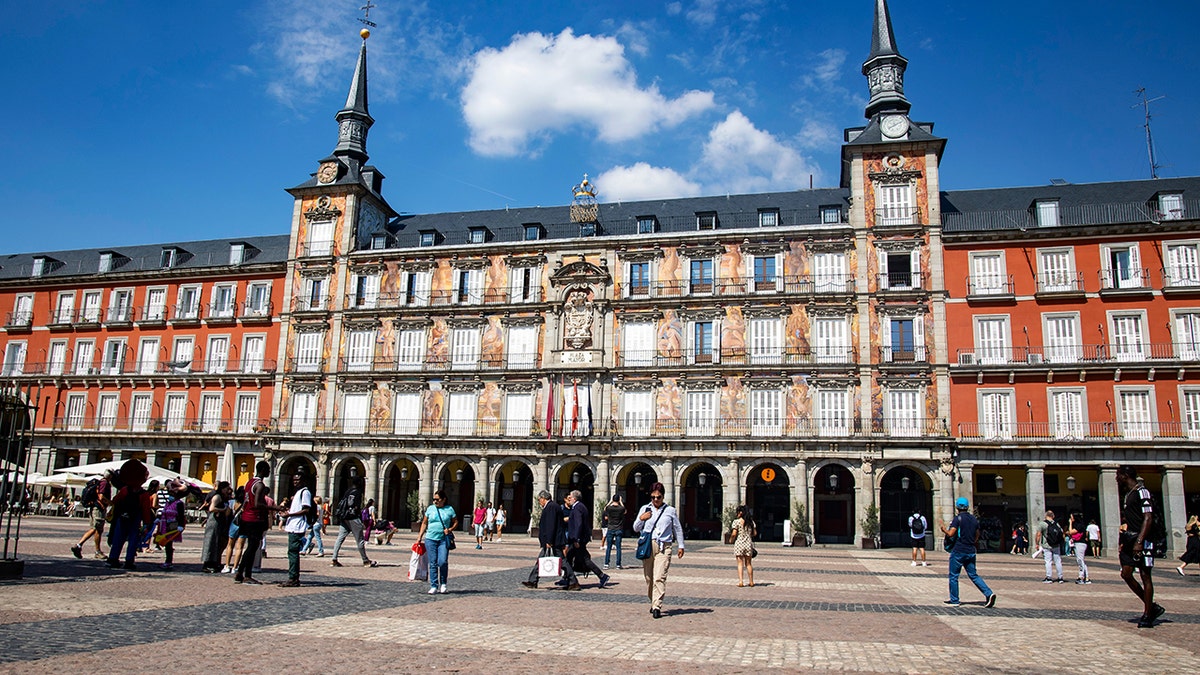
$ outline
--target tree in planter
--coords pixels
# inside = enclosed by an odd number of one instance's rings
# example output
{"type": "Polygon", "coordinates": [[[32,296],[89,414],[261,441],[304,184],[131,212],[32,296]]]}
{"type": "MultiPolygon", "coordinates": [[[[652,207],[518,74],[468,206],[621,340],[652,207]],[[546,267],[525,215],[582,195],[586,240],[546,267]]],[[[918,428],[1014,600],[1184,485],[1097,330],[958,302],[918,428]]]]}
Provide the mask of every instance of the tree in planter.
{"type": "Polygon", "coordinates": [[[725,544],[732,544],[732,524],[736,517],[737,506],[727,506],[722,511],[722,522],[725,544]]]}
{"type": "Polygon", "coordinates": [[[537,499],[535,498],[531,507],[529,526],[528,531],[531,536],[535,536],[534,532],[539,526],[541,514],[543,509],[537,499]]]}
{"type": "Polygon", "coordinates": [[[805,506],[797,500],[793,500],[793,515],[791,519],[793,542],[794,544],[797,537],[804,539],[804,546],[809,546],[812,542],[812,530],[807,515],[805,506]]]}
{"type": "Polygon", "coordinates": [[[878,537],[880,532],[879,513],[877,505],[873,503],[867,507],[865,518],[861,521],[861,525],[863,534],[863,547],[867,548],[867,540],[870,539],[870,548],[878,548],[878,537]]]}
{"type": "Polygon", "coordinates": [[[406,503],[410,522],[410,526],[419,527],[419,522],[422,517],[423,510],[419,494],[415,491],[410,491],[407,496],[406,503]]]}

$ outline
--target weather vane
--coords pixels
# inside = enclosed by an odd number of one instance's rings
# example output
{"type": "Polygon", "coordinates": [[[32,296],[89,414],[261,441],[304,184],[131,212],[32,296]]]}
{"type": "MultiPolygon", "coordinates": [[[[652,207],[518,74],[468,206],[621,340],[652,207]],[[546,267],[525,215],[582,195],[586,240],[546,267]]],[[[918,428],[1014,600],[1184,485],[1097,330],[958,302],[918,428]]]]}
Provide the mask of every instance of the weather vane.
{"type": "Polygon", "coordinates": [[[364,13],[364,17],[359,19],[358,20],[365,25],[373,28],[378,26],[377,24],[369,20],[369,13],[371,9],[377,6],[377,5],[372,4],[370,0],[367,0],[366,4],[360,8],[364,13]]]}

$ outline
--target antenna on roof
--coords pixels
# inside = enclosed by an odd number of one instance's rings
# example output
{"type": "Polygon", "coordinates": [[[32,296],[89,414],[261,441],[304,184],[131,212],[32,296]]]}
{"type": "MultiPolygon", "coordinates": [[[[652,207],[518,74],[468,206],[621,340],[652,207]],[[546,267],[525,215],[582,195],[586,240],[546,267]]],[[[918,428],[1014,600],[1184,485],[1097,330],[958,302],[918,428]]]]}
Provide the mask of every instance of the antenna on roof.
{"type": "Polygon", "coordinates": [[[1157,164],[1151,130],[1151,116],[1149,103],[1167,98],[1164,96],[1157,96],[1148,100],[1144,86],[1134,91],[1141,98],[1141,102],[1130,107],[1135,108],[1141,105],[1144,109],[1145,117],[1144,126],[1146,133],[1146,138],[1151,177],[1153,179],[1158,179],[1157,169],[1162,167],[1157,164]]]}

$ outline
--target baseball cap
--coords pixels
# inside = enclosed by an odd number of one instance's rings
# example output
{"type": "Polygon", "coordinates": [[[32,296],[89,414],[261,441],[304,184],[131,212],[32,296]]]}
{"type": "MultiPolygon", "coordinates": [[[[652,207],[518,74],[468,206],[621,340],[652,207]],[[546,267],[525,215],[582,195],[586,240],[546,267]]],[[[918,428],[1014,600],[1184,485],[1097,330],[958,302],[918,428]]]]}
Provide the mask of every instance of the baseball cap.
{"type": "Polygon", "coordinates": [[[956,508],[962,510],[960,509],[965,509],[969,508],[969,504],[967,498],[963,497],[959,497],[956,501],[956,508]]]}

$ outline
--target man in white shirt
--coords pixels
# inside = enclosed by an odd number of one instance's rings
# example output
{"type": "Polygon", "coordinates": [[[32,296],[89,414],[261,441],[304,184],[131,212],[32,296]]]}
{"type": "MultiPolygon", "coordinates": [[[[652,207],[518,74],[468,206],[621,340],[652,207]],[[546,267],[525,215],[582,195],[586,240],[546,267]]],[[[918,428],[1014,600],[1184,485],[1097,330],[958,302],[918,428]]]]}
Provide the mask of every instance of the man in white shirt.
{"type": "Polygon", "coordinates": [[[485,535],[487,541],[492,541],[496,528],[495,524],[496,512],[492,502],[488,502],[485,514],[485,535]]]}
{"type": "Polygon", "coordinates": [[[300,552],[304,538],[309,526],[307,515],[313,510],[312,492],[308,486],[308,473],[305,467],[301,466],[294,471],[292,478],[293,493],[286,512],[284,528],[288,535],[288,579],[280,583],[280,587],[300,587],[300,552]]]}
{"type": "Polygon", "coordinates": [[[1101,531],[1095,520],[1091,520],[1086,528],[1086,532],[1089,546],[1088,547],[1091,553],[1092,557],[1099,557],[1101,546],[1101,531]]]}
{"type": "Polygon", "coordinates": [[[634,521],[634,529],[639,535],[648,528],[651,532],[651,555],[643,560],[644,577],[647,584],[647,593],[651,603],[651,615],[656,619],[661,617],[662,602],[665,596],[665,583],[671,560],[672,545],[677,545],[679,558],[683,558],[685,546],[682,527],[675,508],[664,503],[665,489],[662,483],[655,483],[651,488],[651,503],[641,508],[638,517],[634,521]]]}

